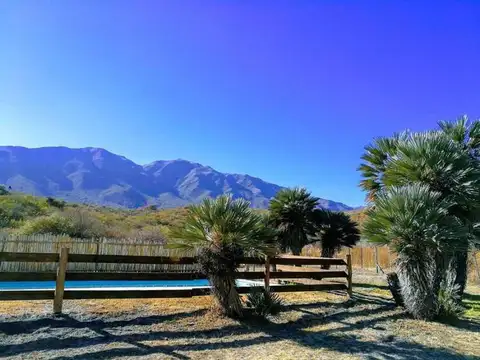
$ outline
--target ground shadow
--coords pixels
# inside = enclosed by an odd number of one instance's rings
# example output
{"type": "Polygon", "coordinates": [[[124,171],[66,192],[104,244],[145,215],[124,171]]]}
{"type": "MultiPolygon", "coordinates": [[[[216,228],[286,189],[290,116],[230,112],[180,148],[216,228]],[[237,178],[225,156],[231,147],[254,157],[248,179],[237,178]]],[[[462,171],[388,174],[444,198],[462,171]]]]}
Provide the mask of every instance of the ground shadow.
{"type": "Polygon", "coordinates": [[[389,287],[385,285],[373,284],[365,283],[361,283],[353,282],[353,287],[356,288],[376,289],[387,290],[389,290],[389,287]]]}
{"type": "Polygon", "coordinates": [[[465,293],[463,297],[464,300],[472,301],[475,302],[479,302],[480,304],[480,295],[476,294],[465,293]]]}
{"type": "Polygon", "coordinates": [[[282,341],[293,341],[299,345],[312,349],[327,349],[346,354],[359,355],[366,359],[407,360],[414,359],[455,359],[462,358],[461,354],[449,350],[434,348],[389,336],[379,336],[377,341],[367,341],[359,337],[355,332],[364,328],[373,329],[381,334],[386,322],[405,318],[405,314],[396,308],[391,300],[371,295],[355,294],[351,300],[343,303],[334,303],[298,304],[289,306],[288,309],[300,312],[300,317],[287,323],[259,322],[249,318],[241,322],[232,322],[228,325],[210,330],[198,330],[185,328],[170,330],[161,330],[162,326],[156,326],[154,331],[141,329],[148,326],[191,317],[193,321],[204,314],[205,310],[162,316],[151,316],[118,320],[92,319],[85,319],[76,314],[66,315],[59,318],[49,317],[10,321],[0,324],[0,331],[9,336],[33,334],[47,329],[54,332],[52,337],[41,336],[18,344],[0,345],[0,355],[5,356],[23,356],[31,352],[37,352],[68,349],[68,354],[50,358],[60,360],[89,359],[109,359],[127,356],[144,356],[158,354],[177,359],[189,359],[188,352],[241,348],[254,345],[276,343],[282,341]],[[107,345],[113,343],[125,343],[128,347],[108,349],[107,345]],[[163,341],[162,345],[148,345],[143,342],[161,341],[167,339],[173,343],[163,341]],[[72,331],[70,335],[56,336],[58,331],[72,331]],[[247,338],[234,338],[245,334],[254,335],[247,338]],[[88,353],[81,351],[89,346],[88,353]],[[74,330],[85,331],[80,334],[74,330]],[[334,327],[322,327],[329,324],[334,327]]]}

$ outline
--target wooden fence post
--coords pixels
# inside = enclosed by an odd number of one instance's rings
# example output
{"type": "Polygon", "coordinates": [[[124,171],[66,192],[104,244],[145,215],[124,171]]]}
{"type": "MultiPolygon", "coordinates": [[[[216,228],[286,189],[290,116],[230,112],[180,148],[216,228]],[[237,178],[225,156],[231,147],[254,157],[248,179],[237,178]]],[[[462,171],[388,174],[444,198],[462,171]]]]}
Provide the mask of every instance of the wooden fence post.
{"type": "Polygon", "coordinates": [[[352,263],[351,254],[347,254],[346,256],[347,264],[347,292],[349,297],[352,297],[353,290],[352,277],[352,263]]]}
{"type": "Polygon", "coordinates": [[[56,284],[54,298],[54,304],[53,306],[54,314],[60,314],[62,311],[63,300],[64,294],[65,281],[68,258],[69,248],[61,248],[59,262],[57,271],[56,284]]]}
{"type": "Polygon", "coordinates": [[[360,257],[361,267],[363,270],[364,266],[364,260],[363,247],[360,247],[360,257]]]}
{"type": "Polygon", "coordinates": [[[376,245],[374,248],[375,263],[376,271],[377,275],[379,272],[379,265],[378,260],[379,262],[378,255],[378,248],[376,245]]]}
{"type": "Polygon", "coordinates": [[[264,279],[265,291],[267,292],[269,291],[270,273],[270,258],[267,256],[265,259],[265,274],[264,279]]]}
{"type": "MultiPolygon", "coordinates": [[[[100,240],[100,239],[99,237],[96,242],[96,256],[100,255],[99,254],[100,240]]],[[[95,266],[94,264],[95,271],[98,271],[98,261],[95,261],[95,266]]]]}
{"type": "Polygon", "coordinates": [[[478,252],[474,252],[476,251],[472,252],[474,268],[475,268],[477,279],[477,283],[480,283],[480,272],[478,262],[476,257],[477,253],[478,252]]]}

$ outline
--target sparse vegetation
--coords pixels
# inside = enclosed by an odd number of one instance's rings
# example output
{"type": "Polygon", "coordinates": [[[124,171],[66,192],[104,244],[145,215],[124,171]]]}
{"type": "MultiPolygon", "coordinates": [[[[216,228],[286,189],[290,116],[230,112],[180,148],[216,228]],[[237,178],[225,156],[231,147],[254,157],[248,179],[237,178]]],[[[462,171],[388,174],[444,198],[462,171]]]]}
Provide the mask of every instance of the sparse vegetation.
{"type": "Polygon", "coordinates": [[[155,210],[150,207],[142,209],[131,210],[119,209],[79,204],[72,204],[53,198],[43,198],[17,193],[12,194],[8,193],[0,197],[0,229],[7,232],[25,234],[42,234],[46,233],[85,237],[97,236],[121,239],[154,240],[164,243],[166,233],[170,227],[178,227],[182,225],[186,216],[186,208],[180,208],[155,210]],[[89,225],[93,229],[88,229],[89,225]]]}
{"type": "Polygon", "coordinates": [[[252,309],[254,315],[266,318],[269,315],[278,315],[282,309],[283,306],[283,302],[279,295],[271,291],[266,290],[261,288],[257,288],[251,291],[247,296],[245,303],[248,308],[252,309]]]}

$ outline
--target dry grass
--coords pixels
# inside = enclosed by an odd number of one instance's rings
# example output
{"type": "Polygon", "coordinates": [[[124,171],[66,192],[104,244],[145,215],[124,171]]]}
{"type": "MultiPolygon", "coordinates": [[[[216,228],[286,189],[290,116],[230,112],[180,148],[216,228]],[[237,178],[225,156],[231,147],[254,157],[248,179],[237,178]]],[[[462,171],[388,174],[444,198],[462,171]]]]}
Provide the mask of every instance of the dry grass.
{"type": "MultiPolygon", "coordinates": [[[[356,285],[354,299],[347,301],[345,294],[338,292],[285,293],[281,295],[287,306],[281,315],[263,322],[252,319],[242,322],[220,317],[212,309],[212,300],[208,297],[185,299],[65,301],[65,317],[55,318],[51,316],[51,302],[39,301],[0,302],[1,319],[0,326],[0,355],[13,358],[64,359],[132,358],[153,359],[358,359],[436,359],[480,358],[478,336],[480,329],[480,313],[472,310],[468,318],[463,318],[453,324],[417,321],[409,318],[389,300],[389,295],[379,277],[368,282],[359,282],[368,276],[364,274],[354,279],[356,285]]],[[[480,305],[480,288],[470,287],[467,299],[472,308],[480,305]]]]}

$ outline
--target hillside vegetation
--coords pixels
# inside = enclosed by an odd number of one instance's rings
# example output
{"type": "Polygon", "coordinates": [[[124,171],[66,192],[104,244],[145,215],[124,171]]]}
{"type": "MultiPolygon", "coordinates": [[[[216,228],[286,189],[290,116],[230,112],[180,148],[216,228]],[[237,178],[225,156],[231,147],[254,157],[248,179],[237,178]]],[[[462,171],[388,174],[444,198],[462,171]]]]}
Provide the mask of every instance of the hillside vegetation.
{"type": "MultiPolygon", "coordinates": [[[[0,231],[16,234],[33,234],[50,233],[57,234],[61,233],[80,238],[100,237],[117,238],[126,238],[163,241],[168,229],[181,226],[185,220],[187,212],[186,207],[181,207],[166,209],[158,209],[154,206],[150,206],[139,209],[125,209],[91,205],[67,203],[61,200],[34,196],[18,193],[10,193],[6,192],[0,196],[0,231]]],[[[363,213],[359,210],[348,213],[355,221],[362,220],[363,213]]],[[[262,212],[267,210],[256,210],[262,212]]]]}
{"type": "Polygon", "coordinates": [[[0,230],[8,233],[19,234],[63,233],[73,237],[84,238],[97,237],[146,239],[163,241],[165,232],[168,228],[181,225],[184,220],[186,213],[185,208],[178,208],[158,210],[154,207],[133,210],[117,209],[90,205],[72,204],[50,198],[46,198],[16,193],[0,195],[0,230]]]}

